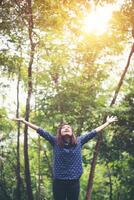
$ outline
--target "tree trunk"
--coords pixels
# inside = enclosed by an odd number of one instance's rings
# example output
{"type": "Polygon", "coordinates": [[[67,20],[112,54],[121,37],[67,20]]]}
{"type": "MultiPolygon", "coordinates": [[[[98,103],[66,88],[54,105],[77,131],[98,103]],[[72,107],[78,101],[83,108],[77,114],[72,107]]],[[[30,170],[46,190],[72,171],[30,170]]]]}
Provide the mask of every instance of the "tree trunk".
{"type": "MultiPolygon", "coordinates": [[[[19,141],[20,137],[20,122],[18,122],[17,127],[17,160],[16,175],[17,180],[16,193],[16,198],[17,200],[21,200],[21,183],[20,168],[20,139],[19,141]]],[[[18,74],[17,89],[17,107],[16,114],[16,118],[19,118],[19,92],[20,76],[20,67],[19,65],[18,74]]]]}
{"type": "Polygon", "coordinates": [[[112,180],[110,168],[109,167],[107,162],[106,164],[108,173],[109,181],[109,200],[113,200],[113,193],[112,180]]]}
{"type": "MultiPolygon", "coordinates": [[[[87,190],[86,196],[86,200],[91,200],[92,189],[93,185],[94,174],[96,165],[97,158],[99,153],[100,146],[102,141],[102,134],[101,132],[96,143],[95,150],[94,149],[93,159],[91,164],[91,168],[88,181],[87,190]]],[[[123,83],[124,78],[127,72],[128,68],[129,67],[131,58],[134,52],[134,43],[133,45],[128,58],[127,64],[122,74],[116,89],[115,92],[114,96],[110,104],[110,108],[111,107],[114,105],[118,95],[121,87],[123,83]]]]}
{"type": "Polygon", "coordinates": [[[40,137],[38,134],[38,183],[37,196],[37,200],[40,200],[40,195],[41,197],[40,192],[40,188],[41,178],[40,165],[40,158],[41,146],[40,141],[40,137]]]}
{"type": "MultiPolygon", "coordinates": [[[[30,102],[32,91],[32,67],[34,56],[34,52],[35,46],[33,42],[33,22],[32,9],[31,0],[27,0],[28,10],[28,29],[29,33],[30,49],[30,57],[28,71],[28,91],[26,103],[26,107],[25,120],[28,121],[29,121],[30,109],[30,102]]],[[[33,197],[31,184],[30,167],[29,163],[28,148],[28,128],[25,124],[24,133],[24,154],[25,172],[26,188],[28,200],[33,200],[33,197]]]]}

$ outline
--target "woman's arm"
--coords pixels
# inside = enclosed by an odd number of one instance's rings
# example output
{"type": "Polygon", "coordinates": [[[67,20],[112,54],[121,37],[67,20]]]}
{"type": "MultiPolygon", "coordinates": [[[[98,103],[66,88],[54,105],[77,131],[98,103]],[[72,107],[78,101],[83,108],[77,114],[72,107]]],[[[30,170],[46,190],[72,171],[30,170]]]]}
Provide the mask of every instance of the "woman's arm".
{"type": "Polygon", "coordinates": [[[29,122],[22,118],[17,118],[13,119],[13,120],[24,123],[24,124],[37,131],[39,128],[39,127],[29,122]]]}
{"type": "Polygon", "coordinates": [[[99,132],[105,128],[110,124],[116,121],[118,121],[117,117],[115,116],[116,117],[113,116],[109,117],[109,115],[106,119],[106,122],[100,126],[95,129],[97,133],[98,132],[99,132]]]}
{"type": "Polygon", "coordinates": [[[13,119],[13,120],[24,123],[25,124],[33,129],[37,131],[37,133],[48,141],[53,145],[55,144],[55,137],[48,132],[37,126],[29,122],[22,118],[17,118],[13,119]]]}
{"type": "Polygon", "coordinates": [[[96,134],[102,130],[106,127],[111,123],[115,121],[117,121],[117,117],[112,117],[114,116],[110,117],[108,116],[105,123],[95,129],[90,132],[89,132],[86,134],[80,136],[79,138],[81,142],[81,145],[83,145],[96,136],[96,134]]]}

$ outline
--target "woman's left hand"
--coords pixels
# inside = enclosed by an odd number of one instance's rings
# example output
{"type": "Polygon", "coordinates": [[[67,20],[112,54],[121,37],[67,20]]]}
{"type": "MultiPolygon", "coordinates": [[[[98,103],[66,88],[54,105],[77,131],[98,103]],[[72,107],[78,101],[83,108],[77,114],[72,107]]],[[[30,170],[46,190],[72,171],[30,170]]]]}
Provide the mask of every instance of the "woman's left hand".
{"type": "Polygon", "coordinates": [[[117,117],[115,116],[110,116],[112,117],[107,116],[106,121],[106,122],[110,123],[109,124],[113,122],[118,121],[117,117]]]}

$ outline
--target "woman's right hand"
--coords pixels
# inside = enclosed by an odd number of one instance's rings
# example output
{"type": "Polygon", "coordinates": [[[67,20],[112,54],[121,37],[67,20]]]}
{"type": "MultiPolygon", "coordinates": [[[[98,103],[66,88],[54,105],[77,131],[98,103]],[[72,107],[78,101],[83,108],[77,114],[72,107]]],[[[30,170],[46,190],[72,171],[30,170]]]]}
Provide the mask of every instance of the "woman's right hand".
{"type": "Polygon", "coordinates": [[[14,121],[23,122],[24,122],[24,118],[13,118],[14,121]]]}

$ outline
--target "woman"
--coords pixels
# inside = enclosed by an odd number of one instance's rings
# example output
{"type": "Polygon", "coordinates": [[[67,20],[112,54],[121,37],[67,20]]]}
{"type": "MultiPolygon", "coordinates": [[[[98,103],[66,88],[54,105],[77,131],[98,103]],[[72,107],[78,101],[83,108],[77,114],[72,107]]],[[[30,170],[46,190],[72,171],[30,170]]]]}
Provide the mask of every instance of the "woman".
{"type": "Polygon", "coordinates": [[[49,141],[53,148],[54,155],[53,172],[53,191],[54,199],[57,200],[78,200],[79,196],[80,186],[80,181],[79,181],[82,174],[82,159],[81,150],[83,145],[91,139],[96,136],[96,134],[113,122],[117,121],[117,117],[110,117],[108,116],[105,123],[88,133],[84,135],[80,136],[76,138],[70,125],[65,123],[60,125],[57,131],[57,136],[54,136],[49,133],[41,128],[21,118],[16,119],[14,120],[22,122],[33,129],[37,131],[38,134],[44,138],[49,141]]]}

